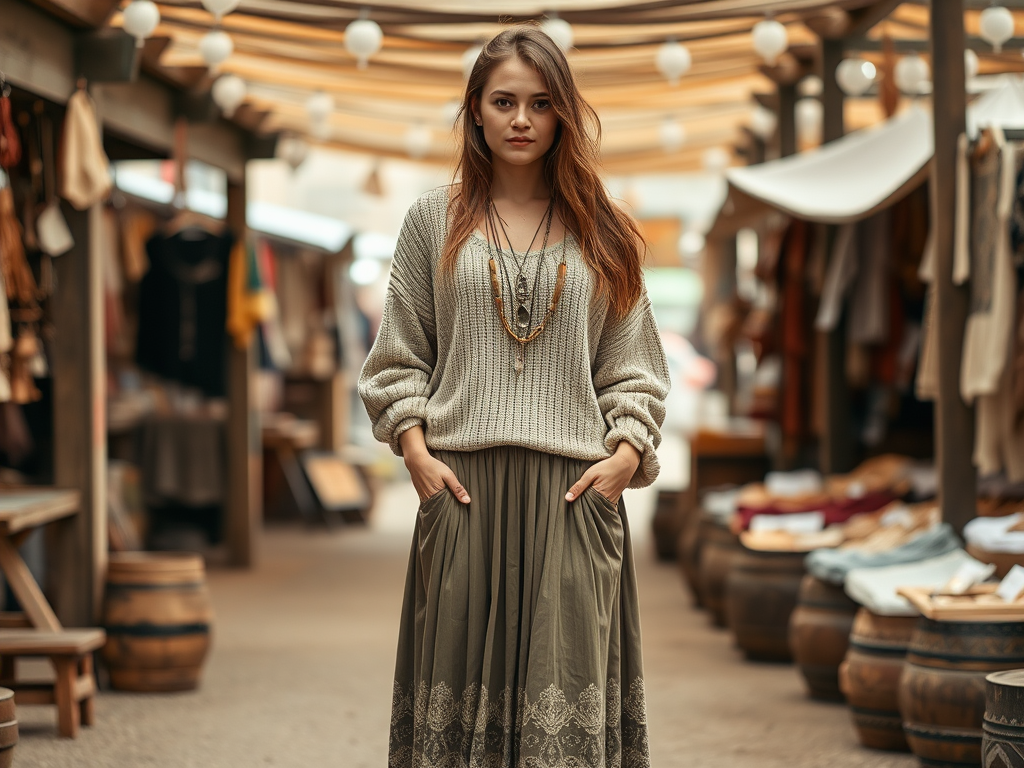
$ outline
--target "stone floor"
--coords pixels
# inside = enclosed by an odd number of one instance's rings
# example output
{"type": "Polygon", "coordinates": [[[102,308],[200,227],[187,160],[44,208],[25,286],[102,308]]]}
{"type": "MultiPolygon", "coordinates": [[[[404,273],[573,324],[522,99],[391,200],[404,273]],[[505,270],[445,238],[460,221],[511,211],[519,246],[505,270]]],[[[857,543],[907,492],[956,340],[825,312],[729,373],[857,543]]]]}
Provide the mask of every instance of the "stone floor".
{"type": "MultiPolygon", "coordinates": [[[[98,697],[98,723],[71,742],[57,738],[51,708],[20,708],[21,740],[15,755],[16,768],[251,768],[255,766],[384,768],[386,759],[393,654],[415,496],[409,484],[398,484],[384,493],[372,526],[332,532],[274,528],[266,534],[260,567],[251,572],[213,571],[208,575],[216,612],[215,642],[199,692],[169,695],[133,695],[106,691],[98,697]]],[[[654,562],[647,534],[652,495],[648,490],[627,498],[636,539],[642,605],[652,763],[654,767],[757,768],[909,768],[917,763],[912,757],[864,750],[856,744],[845,707],[809,702],[792,666],[743,663],[724,632],[710,628],[703,614],[691,609],[675,568],[654,562]]]]}

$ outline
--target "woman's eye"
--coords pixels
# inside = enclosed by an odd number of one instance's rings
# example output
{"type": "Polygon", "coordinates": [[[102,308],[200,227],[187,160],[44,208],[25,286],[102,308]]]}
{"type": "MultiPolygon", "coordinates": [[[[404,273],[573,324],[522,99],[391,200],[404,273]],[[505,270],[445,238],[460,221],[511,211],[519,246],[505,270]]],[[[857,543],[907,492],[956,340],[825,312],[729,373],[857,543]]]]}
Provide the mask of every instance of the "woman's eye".
{"type": "Polygon", "coordinates": [[[534,107],[541,110],[547,110],[550,106],[550,101],[542,100],[535,103],[534,107]]]}
{"type": "Polygon", "coordinates": [[[501,98],[495,101],[496,106],[501,107],[506,107],[511,106],[511,102],[507,99],[501,98]]]}

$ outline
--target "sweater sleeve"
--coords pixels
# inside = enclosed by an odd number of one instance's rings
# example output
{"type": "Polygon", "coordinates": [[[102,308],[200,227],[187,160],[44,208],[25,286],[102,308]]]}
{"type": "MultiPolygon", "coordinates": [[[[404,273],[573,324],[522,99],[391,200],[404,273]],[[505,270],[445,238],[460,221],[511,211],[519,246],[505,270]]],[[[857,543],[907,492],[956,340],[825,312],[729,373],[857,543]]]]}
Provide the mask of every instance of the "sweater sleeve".
{"type": "Polygon", "coordinates": [[[630,313],[618,320],[610,311],[599,341],[593,372],[593,382],[600,409],[609,428],[605,437],[605,446],[612,453],[624,439],[641,452],[641,461],[628,487],[639,488],[650,485],[658,475],[660,467],[655,450],[661,441],[660,429],[665,417],[665,402],[670,384],[668,368],[659,332],[646,291],[630,313]]]}
{"type": "Polygon", "coordinates": [[[393,260],[380,329],[359,376],[358,390],[371,422],[375,439],[388,444],[396,455],[403,455],[398,440],[403,432],[416,425],[425,426],[427,402],[431,394],[431,380],[437,356],[432,270],[432,241],[421,201],[411,208],[401,229],[393,260]]]}

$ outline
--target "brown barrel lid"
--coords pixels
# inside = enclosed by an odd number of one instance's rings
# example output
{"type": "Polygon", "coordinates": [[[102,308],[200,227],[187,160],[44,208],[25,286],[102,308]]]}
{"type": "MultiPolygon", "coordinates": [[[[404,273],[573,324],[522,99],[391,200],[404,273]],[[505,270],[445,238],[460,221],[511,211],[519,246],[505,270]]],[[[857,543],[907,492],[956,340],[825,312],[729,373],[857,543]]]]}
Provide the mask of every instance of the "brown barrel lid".
{"type": "Polygon", "coordinates": [[[992,673],[986,676],[986,706],[985,719],[990,722],[1004,725],[1019,726],[1024,726],[1024,668],[992,673]]]}

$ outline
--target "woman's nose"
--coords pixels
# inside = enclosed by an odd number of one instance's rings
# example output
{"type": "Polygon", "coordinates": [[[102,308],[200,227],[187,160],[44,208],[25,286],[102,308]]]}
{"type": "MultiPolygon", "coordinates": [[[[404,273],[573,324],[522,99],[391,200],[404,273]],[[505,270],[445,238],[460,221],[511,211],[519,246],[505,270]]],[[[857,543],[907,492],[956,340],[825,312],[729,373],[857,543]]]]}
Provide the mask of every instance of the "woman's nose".
{"type": "Polygon", "coordinates": [[[513,127],[520,128],[525,128],[529,127],[529,119],[525,108],[521,108],[515,112],[512,123],[513,127]]]}

